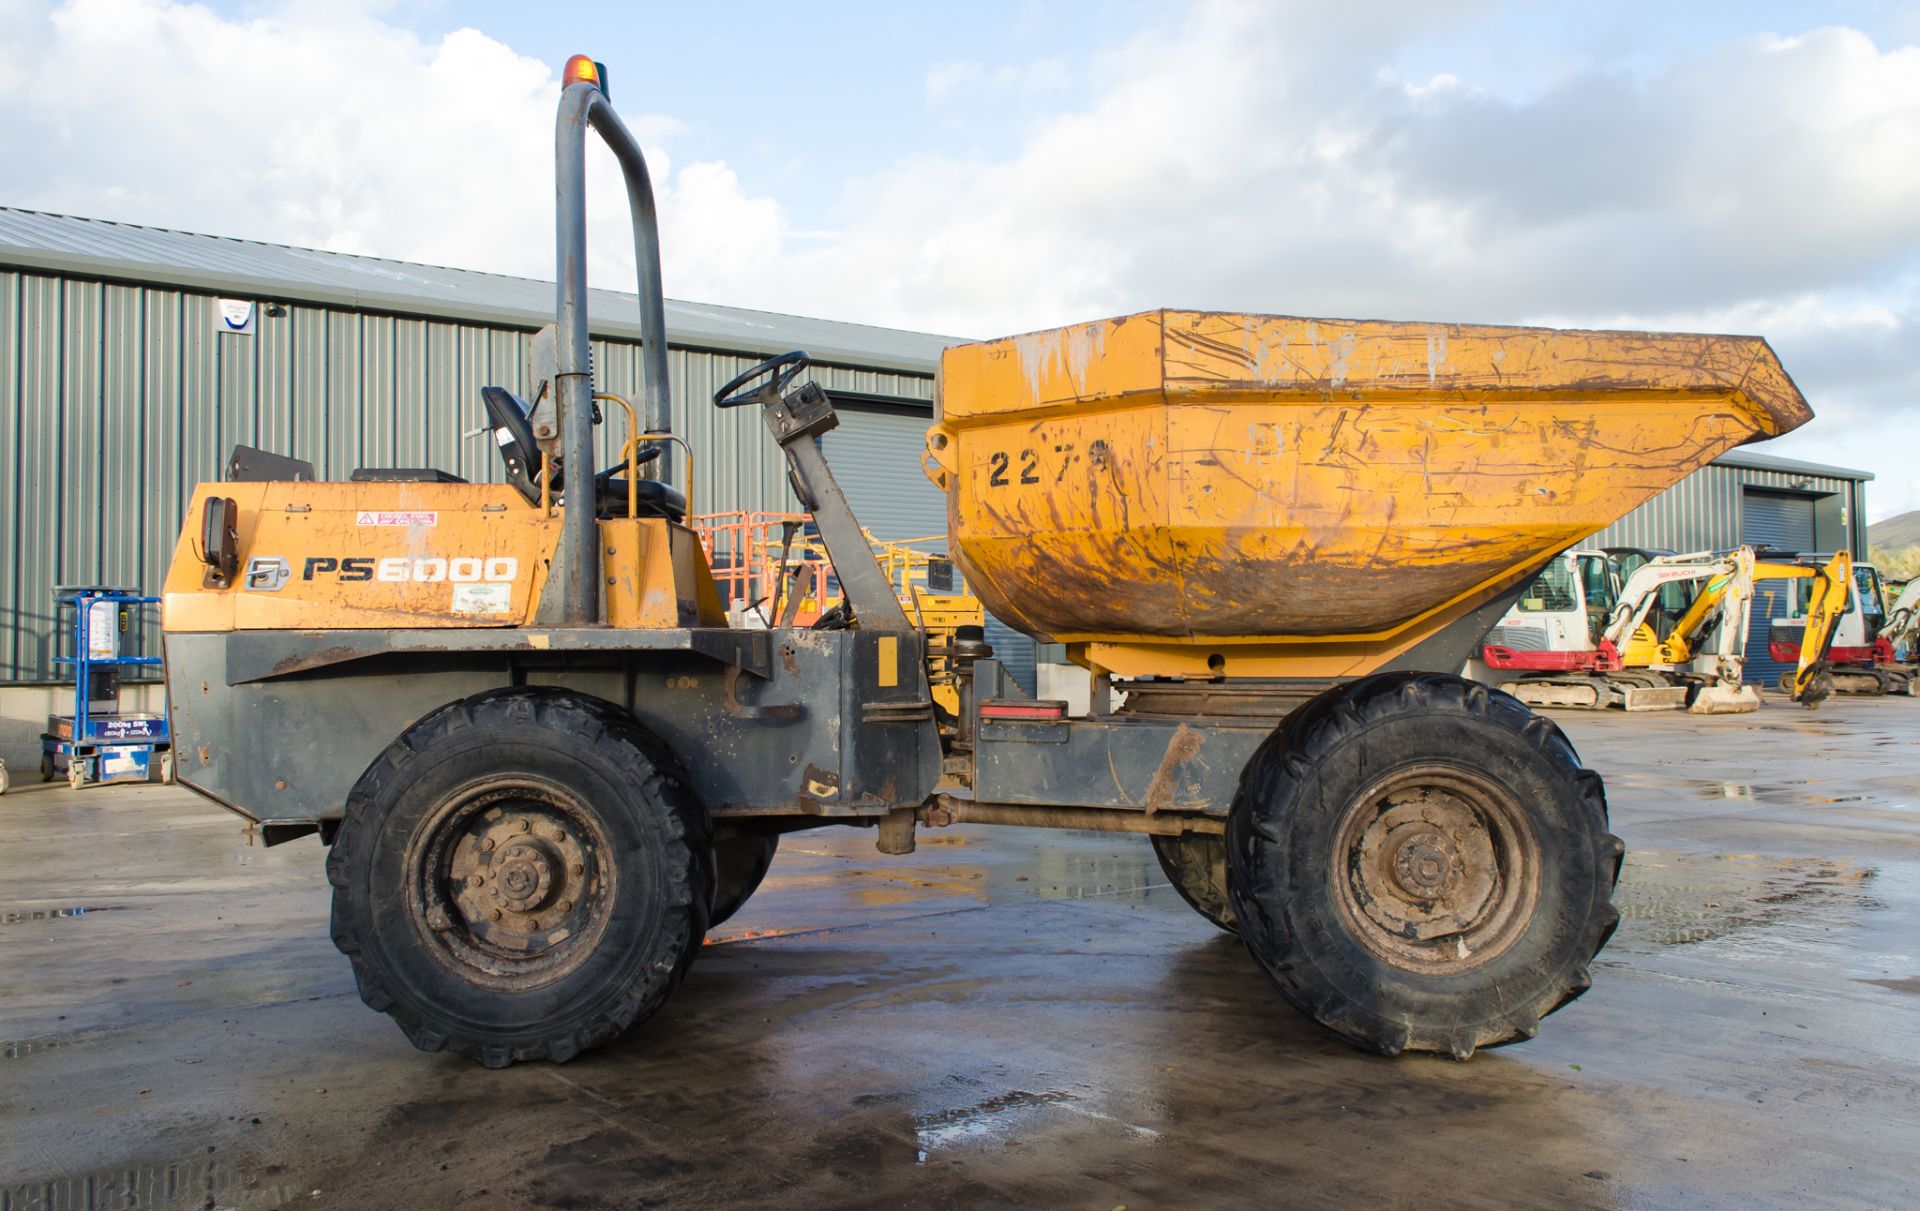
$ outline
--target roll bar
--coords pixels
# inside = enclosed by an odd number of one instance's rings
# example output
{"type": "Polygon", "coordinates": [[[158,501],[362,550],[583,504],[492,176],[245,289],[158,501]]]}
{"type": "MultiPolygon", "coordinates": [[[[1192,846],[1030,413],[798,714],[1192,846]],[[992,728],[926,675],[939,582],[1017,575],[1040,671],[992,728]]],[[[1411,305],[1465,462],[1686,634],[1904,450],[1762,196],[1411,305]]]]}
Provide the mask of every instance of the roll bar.
{"type": "MultiPolygon", "coordinates": [[[[670,433],[670,402],[657,212],[644,154],[597,85],[581,81],[563,88],[556,124],[556,343],[555,403],[561,420],[562,451],[569,488],[562,533],[563,558],[557,561],[563,625],[594,625],[600,621],[599,545],[593,501],[592,392],[588,319],[584,173],[586,128],[592,126],[617,159],[625,180],[633,228],[642,339],[642,413],[647,433],[670,433]]],[[[671,478],[671,447],[663,446],[655,472],[663,481],[671,478]]]]}

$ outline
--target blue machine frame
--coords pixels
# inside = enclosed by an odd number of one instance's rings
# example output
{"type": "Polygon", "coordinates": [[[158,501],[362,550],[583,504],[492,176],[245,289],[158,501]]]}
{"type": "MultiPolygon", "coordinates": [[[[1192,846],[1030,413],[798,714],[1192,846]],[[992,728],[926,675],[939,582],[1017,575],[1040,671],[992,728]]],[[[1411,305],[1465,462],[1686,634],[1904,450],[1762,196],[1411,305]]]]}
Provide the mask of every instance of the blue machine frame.
{"type": "Polygon", "coordinates": [[[115,643],[110,654],[98,654],[90,633],[97,606],[111,606],[112,625],[118,630],[125,609],[161,602],[159,597],[142,595],[136,591],[101,587],[63,588],[56,591],[55,610],[72,609],[72,619],[66,630],[73,654],[54,657],[54,664],[73,669],[75,701],[71,715],[50,715],[47,731],[42,733],[41,775],[46,781],[65,774],[71,786],[93,783],[143,782],[151,779],[155,756],[170,750],[170,724],[167,714],[121,713],[117,679],[105,696],[95,698],[95,670],[108,667],[162,665],[162,657],[124,654],[115,643]],[[115,709],[96,709],[103,702],[115,709]]]}

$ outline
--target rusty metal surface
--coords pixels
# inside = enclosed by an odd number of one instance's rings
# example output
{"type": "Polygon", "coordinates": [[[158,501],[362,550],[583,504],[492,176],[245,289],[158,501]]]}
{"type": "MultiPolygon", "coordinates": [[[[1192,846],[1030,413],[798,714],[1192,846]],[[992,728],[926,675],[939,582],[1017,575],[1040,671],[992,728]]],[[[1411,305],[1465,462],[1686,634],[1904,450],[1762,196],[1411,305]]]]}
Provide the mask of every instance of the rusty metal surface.
{"type": "Polygon", "coordinates": [[[1124,691],[1125,699],[1116,713],[1128,716],[1186,719],[1200,716],[1260,720],[1276,723],[1298,705],[1337,683],[1331,680],[1246,679],[1225,681],[1142,680],[1123,683],[1116,687],[1124,691]]]}
{"type": "Polygon", "coordinates": [[[989,609],[1026,631],[1083,648],[1091,662],[1127,675],[1197,671],[1168,648],[1191,646],[1237,675],[1352,675],[1378,667],[1404,648],[1407,635],[1470,612],[1552,553],[1601,528],[1734,445],[1794,429],[1812,414],[1764,341],[1752,338],[1678,336],[1160,312],[951,349],[942,360],[941,421],[928,435],[929,474],[947,493],[956,556],[989,609]],[[1256,652],[1283,639],[1297,642],[1289,651],[1256,652]]]}
{"type": "Polygon", "coordinates": [[[1168,813],[1150,815],[1139,811],[982,802],[939,796],[922,812],[923,822],[933,828],[966,823],[1175,836],[1190,833],[1218,835],[1224,833],[1225,820],[1214,816],[1168,813]]]}
{"type": "Polygon", "coordinates": [[[940,773],[936,722],[919,716],[863,725],[860,711],[872,703],[921,708],[929,695],[916,636],[849,631],[616,631],[582,628],[547,631],[472,630],[200,634],[167,635],[169,693],[181,783],[250,818],[287,822],[335,820],[359,775],[412,723],[444,704],[510,684],[556,685],[625,706],[676,755],[696,796],[718,814],[871,817],[924,804],[940,773]],[[304,656],[329,662],[277,675],[271,669],[304,656]],[[749,656],[765,675],[743,674],[729,656],[749,656]]]}
{"type": "Polygon", "coordinates": [[[1335,907],[1350,934],[1384,962],[1416,973],[1441,976],[1459,973],[1487,963],[1512,947],[1534,919],[1542,870],[1541,844],[1529,813],[1504,786],[1449,762],[1402,767],[1354,799],[1337,826],[1334,853],[1341,856],[1335,907]]]}

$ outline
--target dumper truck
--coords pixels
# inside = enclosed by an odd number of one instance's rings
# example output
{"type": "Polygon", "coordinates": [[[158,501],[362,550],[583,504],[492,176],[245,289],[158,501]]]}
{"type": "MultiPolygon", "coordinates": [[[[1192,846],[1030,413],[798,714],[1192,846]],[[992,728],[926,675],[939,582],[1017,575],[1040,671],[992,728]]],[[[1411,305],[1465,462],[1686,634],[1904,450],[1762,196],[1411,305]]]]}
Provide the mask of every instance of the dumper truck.
{"type": "Polygon", "coordinates": [[[1736,444],[1792,430],[1811,413],[1764,340],[1162,310],[955,347],[942,357],[922,466],[947,497],[949,553],[989,611],[1091,670],[1090,712],[1027,696],[972,627],[934,640],[905,613],[821,451],[837,413],[798,350],[750,367],[711,401],[757,413],[832,561],[843,601],[811,625],[730,626],[675,480],[657,226],[646,162],[586,59],[568,62],[557,115],[557,319],[530,343],[528,382],[485,389],[479,402],[500,449],[499,483],[467,483],[437,470],[384,470],[326,483],[289,457],[238,451],[226,479],[196,487],[164,589],[167,681],[182,783],[245,816],[269,844],[318,833],[333,891],[331,930],[364,999],[424,1050],[449,1049],[491,1065],[574,1058],[655,1013],[694,963],[707,929],[751,896],[785,833],[831,826],[870,828],[880,853],[911,852],[917,830],[962,824],[1103,830],[1146,835],[1178,892],[1245,947],[1286,1001],[1359,1048],[1455,1056],[1534,1036],[1541,1019],[1579,995],[1619,915],[1611,899],[1624,848],[1609,830],[1603,785],[1556,726],[1507,695],[1452,675],[1547,560],[1736,444]],[[592,129],[622,166],[635,238],[644,386],[637,402],[596,391],[589,363],[583,153],[592,129]],[[628,427],[617,464],[595,468],[595,419],[628,427]],[[936,665],[957,711],[929,692],[936,665]]]}

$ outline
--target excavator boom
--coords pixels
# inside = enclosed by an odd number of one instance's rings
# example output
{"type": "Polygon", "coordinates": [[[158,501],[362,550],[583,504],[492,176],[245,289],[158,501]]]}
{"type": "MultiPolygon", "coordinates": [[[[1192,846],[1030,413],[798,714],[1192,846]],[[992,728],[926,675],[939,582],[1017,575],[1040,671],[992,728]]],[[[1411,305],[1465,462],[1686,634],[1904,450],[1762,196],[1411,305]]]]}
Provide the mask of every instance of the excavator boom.
{"type": "Polygon", "coordinates": [[[1623,669],[1664,668],[1683,671],[1698,655],[1697,642],[1719,621],[1714,682],[1702,687],[1688,706],[1693,713],[1742,713],[1758,708],[1758,693],[1743,684],[1746,625],[1727,625],[1728,620],[1746,620],[1756,581],[1808,579],[1814,582],[1808,622],[1790,689],[1793,700],[1812,708],[1831,693],[1831,677],[1823,677],[1825,656],[1845,603],[1852,572],[1850,555],[1840,551],[1824,566],[1760,561],[1751,547],[1742,547],[1726,554],[1707,552],[1657,558],[1640,567],[1626,583],[1605,632],[1605,641],[1620,652],[1623,669]],[[1666,636],[1657,635],[1647,620],[1660,591],[1670,584],[1705,581],[1666,636]]]}
{"type": "Polygon", "coordinates": [[[1798,660],[1791,685],[1791,697],[1811,710],[1832,693],[1833,683],[1826,658],[1840,620],[1845,611],[1853,578],[1852,558],[1849,552],[1841,549],[1823,567],[1816,569],[1801,567],[1801,574],[1811,577],[1813,584],[1798,660]]]}

